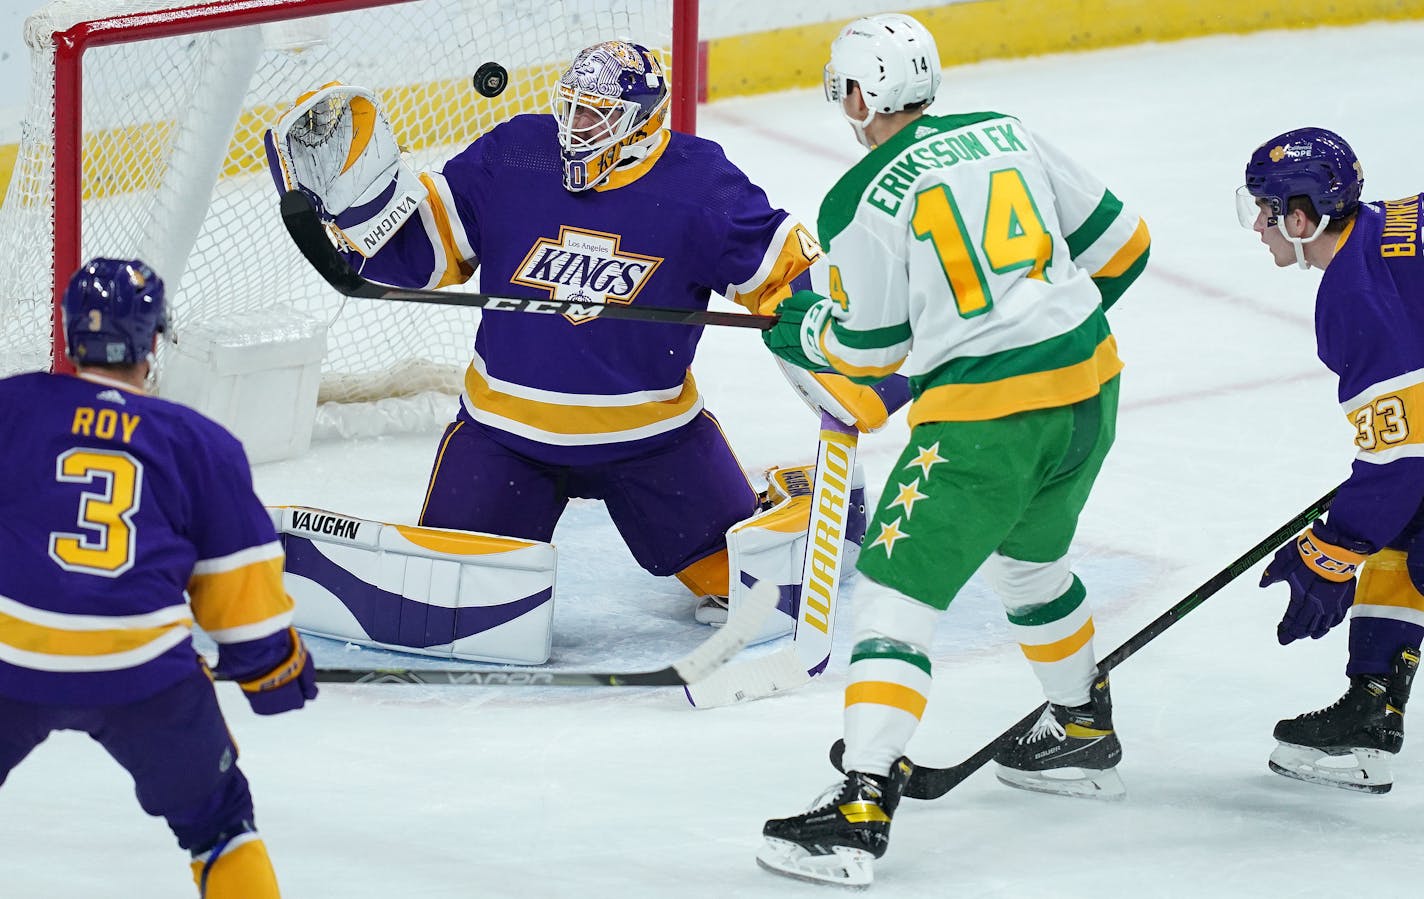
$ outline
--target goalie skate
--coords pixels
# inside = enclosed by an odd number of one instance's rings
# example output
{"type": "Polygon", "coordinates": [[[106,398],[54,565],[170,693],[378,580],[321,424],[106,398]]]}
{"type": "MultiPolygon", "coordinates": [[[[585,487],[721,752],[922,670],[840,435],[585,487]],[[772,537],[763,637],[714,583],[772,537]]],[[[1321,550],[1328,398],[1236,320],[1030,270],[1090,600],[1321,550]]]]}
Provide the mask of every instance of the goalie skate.
{"type": "Polygon", "coordinates": [[[1375,794],[1384,794],[1392,789],[1392,753],[1377,749],[1353,748],[1341,754],[1333,754],[1322,749],[1281,742],[1272,752],[1269,761],[1270,770],[1287,777],[1310,783],[1375,794]]]}

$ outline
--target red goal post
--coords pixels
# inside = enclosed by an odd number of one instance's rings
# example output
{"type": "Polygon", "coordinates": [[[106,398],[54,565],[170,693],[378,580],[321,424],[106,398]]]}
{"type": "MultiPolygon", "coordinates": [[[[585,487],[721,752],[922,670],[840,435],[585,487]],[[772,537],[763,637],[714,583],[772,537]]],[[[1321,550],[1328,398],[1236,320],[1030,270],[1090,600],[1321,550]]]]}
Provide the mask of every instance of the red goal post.
{"type": "Polygon", "coordinates": [[[673,128],[695,131],[698,65],[697,0],[223,0],[182,4],[157,0],[63,0],[42,8],[25,23],[33,60],[31,98],[10,187],[0,217],[0,342],[0,375],[35,367],[65,368],[57,303],[69,276],[85,258],[96,255],[146,258],[168,283],[177,334],[194,323],[221,317],[226,327],[249,328],[258,341],[272,310],[294,310],[325,323],[328,349],[321,390],[324,401],[362,401],[429,390],[456,390],[475,324],[467,311],[346,303],[307,269],[283,231],[261,147],[261,132],[300,93],[335,79],[371,88],[380,96],[412,164],[422,169],[457,151],[495,124],[520,112],[546,112],[551,85],[577,49],[599,40],[624,36],[663,50],[671,74],[673,128]],[[486,59],[502,63],[510,72],[510,87],[496,99],[477,95],[469,79],[486,59]]]}

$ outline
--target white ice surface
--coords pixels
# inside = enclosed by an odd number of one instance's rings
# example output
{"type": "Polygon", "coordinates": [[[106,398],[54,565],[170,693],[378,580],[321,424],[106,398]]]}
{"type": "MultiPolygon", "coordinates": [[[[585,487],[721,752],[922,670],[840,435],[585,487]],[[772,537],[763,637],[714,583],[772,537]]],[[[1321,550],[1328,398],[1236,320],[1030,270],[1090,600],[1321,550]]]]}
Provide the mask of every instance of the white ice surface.
{"type": "MultiPolygon", "coordinates": [[[[1147,217],[1154,236],[1151,267],[1110,316],[1126,361],[1118,441],[1085,513],[1073,557],[1095,608],[1099,655],[1106,654],[1340,480],[1349,469],[1351,431],[1334,402],[1334,381],[1314,356],[1312,300],[1319,273],[1275,269],[1254,236],[1236,226],[1232,195],[1249,152],[1271,134],[1315,124],[1344,133],[1365,162],[1368,198],[1396,198],[1424,189],[1417,162],[1424,131],[1413,96],[1424,23],[1221,38],[948,70],[936,111],[1006,110],[1082,160],[1147,217]]],[[[676,690],[331,686],[302,713],[257,719],[231,687],[221,691],[285,895],[299,899],[453,899],[457,897],[810,897],[832,893],[768,875],[752,863],[763,818],[793,813],[834,777],[824,751],[839,734],[846,647],[842,641],[827,678],[789,696],[741,707],[694,712],[676,690]]],[[[1257,591],[1258,565],[1122,666],[1113,677],[1128,801],[1104,805],[1018,793],[979,773],[939,802],[904,804],[872,892],[885,897],[1228,897],[1385,895],[1415,890],[1424,783],[1417,736],[1397,760],[1394,792],[1375,798],[1294,783],[1266,771],[1275,720],[1332,702],[1344,688],[1345,630],[1283,649],[1273,639],[1284,590],[1257,591]]],[[[55,734],[0,789],[0,896],[27,899],[192,896],[185,861],[162,823],[141,814],[124,774],[88,738],[55,734]]],[[[574,504],[556,536],[561,555],[555,663],[565,667],[656,668],[703,637],[680,587],[637,570],[598,504],[574,504]]],[[[911,756],[944,765],[964,758],[1039,702],[1036,683],[1005,628],[997,603],[975,582],[945,615],[935,645],[936,688],[911,756]]],[[[783,205],[812,222],[823,190],[860,156],[849,129],[816,90],[704,106],[699,125],[783,205]]],[[[319,445],[304,459],[259,468],[262,498],[396,521],[414,521],[437,436],[432,434],[319,445]]],[[[811,457],[816,421],[785,389],[754,333],[708,329],[695,372],[747,469],[811,457]]],[[[861,442],[870,483],[881,483],[906,434],[902,421],[861,442]]]]}

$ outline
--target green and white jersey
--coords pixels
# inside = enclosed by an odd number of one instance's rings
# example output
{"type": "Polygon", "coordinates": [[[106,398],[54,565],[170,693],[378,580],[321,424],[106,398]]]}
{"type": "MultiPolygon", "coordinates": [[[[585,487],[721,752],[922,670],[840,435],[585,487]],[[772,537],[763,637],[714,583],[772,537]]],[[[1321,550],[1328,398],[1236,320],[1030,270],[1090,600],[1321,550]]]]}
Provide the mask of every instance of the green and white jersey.
{"type": "Polygon", "coordinates": [[[841,179],[822,202],[818,232],[829,263],[816,271],[818,291],[840,304],[821,335],[821,348],[835,369],[864,383],[904,368],[914,395],[909,422],[980,420],[1071,404],[1091,397],[1122,368],[1104,312],[1146,266],[1150,242],[1146,224],[1078,164],[1032,135],[1013,116],[987,113],[920,118],[873,151],[841,179]]]}

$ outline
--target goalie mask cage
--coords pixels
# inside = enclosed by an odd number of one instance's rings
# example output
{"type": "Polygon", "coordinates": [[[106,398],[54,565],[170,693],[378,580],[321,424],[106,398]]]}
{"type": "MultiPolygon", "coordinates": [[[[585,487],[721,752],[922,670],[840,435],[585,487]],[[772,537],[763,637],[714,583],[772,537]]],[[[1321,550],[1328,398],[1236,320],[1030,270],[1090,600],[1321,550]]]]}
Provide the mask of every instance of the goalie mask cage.
{"type": "MultiPolygon", "coordinates": [[[[418,171],[434,166],[496,124],[521,112],[548,112],[552,87],[577,50],[603,39],[626,37],[663,52],[673,93],[672,127],[693,131],[697,73],[697,0],[231,0],[182,4],[157,0],[54,0],[25,21],[32,63],[30,97],[12,180],[0,211],[0,271],[8,282],[0,293],[0,375],[36,369],[68,370],[57,303],[70,274],[90,256],[142,258],[165,280],[177,339],[186,327],[217,319],[258,344],[283,313],[300,313],[327,326],[327,353],[322,365],[321,402],[365,402],[435,390],[457,394],[478,318],[470,309],[343,299],[309,268],[282,226],[261,134],[303,93],[335,80],[370,88],[379,95],[409,164],[418,171]],[[510,72],[509,87],[495,99],[475,92],[471,77],[484,61],[497,61],[510,72]]],[[[163,394],[163,352],[156,368],[163,394]]]]}

